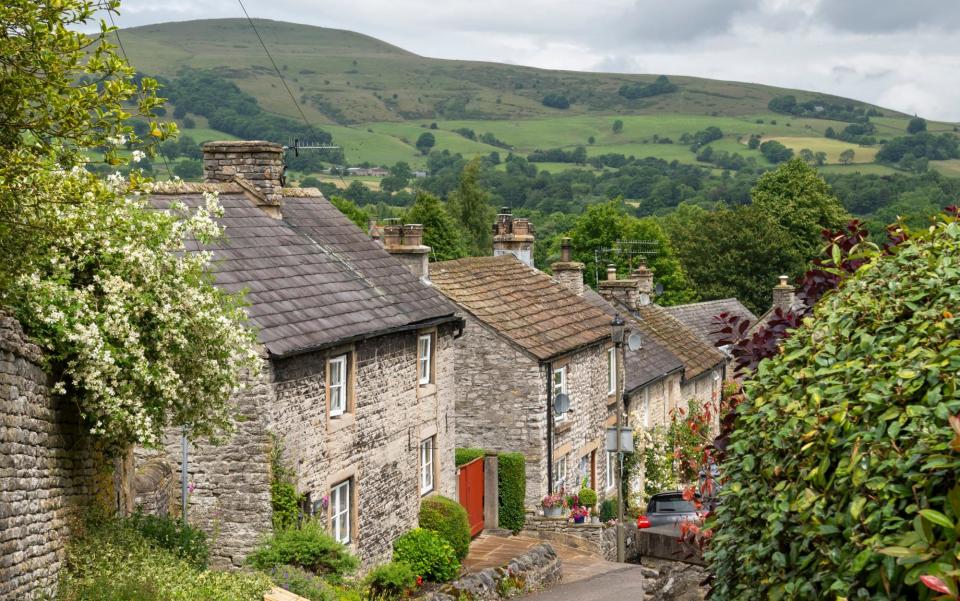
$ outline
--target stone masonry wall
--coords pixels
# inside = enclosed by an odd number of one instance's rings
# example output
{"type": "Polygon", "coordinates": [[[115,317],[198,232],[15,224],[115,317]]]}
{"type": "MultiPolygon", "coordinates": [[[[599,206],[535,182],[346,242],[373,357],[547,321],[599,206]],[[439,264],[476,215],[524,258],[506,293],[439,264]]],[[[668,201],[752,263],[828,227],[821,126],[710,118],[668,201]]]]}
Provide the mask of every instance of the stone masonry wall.
{"type": "MultiPolygon", "coordinates": [[[[595,470],[593,476],[599,499],[603,500],[606,467],[605,434],[607,426],[615,425],[618,391],[608,395],[608,345],[598,344],[563,358],[553,365],[566,364],[567,392],[570,399],[570,413],[565,420],[557,423],[555,428],[554,455],[555,461],[562,455],[567,456],[567,474],[564,485],[568,492],[578,491],[583,478],[591,479],[590,468],[591,456],[594,452],[595,470]]],[[[547,484],[545,478],[538,497],[545,495],[547,484]]]]}
{"type": "Polygon", "coordinates": [[[704,372],[694,379],[683,382],[681,386],[681,395],[680,404],[685,408],[688,400],[693,399],[699,400],[702,404],[711,403],[715,403],[719,398],[721,382],[719,378],[719,367],[714,370],[704,372]]]}
{"type": "Polygon", "coordinates": [[[69,536],[70,523],[77,510],[94,504],[101,489],[108,498],[112,476],[109,467],[92,448],[80,423],[76,408],[69,403],[52,399],[49,394],[50,380],[41,367],[40,349],[27,340],[16,320],[0,314],[0,599],[35,599],[52,595],[64,560],[64,546],[69,536]]]}
{"type": "Polygon", "coordinates": [[[426,601],[456,601],[460,599],[469,599],[475,601],[498,601],[502,599],[513,598],[557,584],[562,579],[562,563],[554,549],[548,544],[540,544],[501,567],[484,569],[476,573],[469,574],[425,597],[426,601]]]}
{"type": "MultiPolygon", "coordinates": [[[[274,399],[270,364],[266,361],[259,377],[250,380],[246,389],[233,397],[238,415],[235,432],[227,439],[216,444],[206,440],[191,441],[188,446],[188,480],[193,490],[188,496],[188,519],[190,523],[203,529],[208,535],[210,543],[210,561],[213,566],[221,568],[242,566],[246,555],[255,547],[262,536],[271,530],[270,463],[270,440],[263,415],[274,399]]],[[[180,492],[181,438],[178,429],[169,429],[161,451],[136,450],[138,476],[161,460],[172,473],[172,478],[161,479],[169,491],[155,491],[148,497],[137,497],[142,510],[160,514],[180,515],[180,492]],[[156,503],[155,498],[166,498],[171,506],[161,507],[156,503]]]]}
{"type": "Polygon", "coordinates": [[[463,337],[456,341],[456,355],[457,373],[456,382],[457,446],[481,448],[490,451],[522,453],[526,460],[526,505],[532,507],[539,503],[546,480],[546,418],[545,371],[541,370],[536,360],[470,316],[466,316],[466,325],[463,337]]]}
{"type": "Polygon", "coordinates": [[[322,521],[330,518],[320,503],[334,485],[351,477],[355,487],[352,547],[366,566],[390,559],[393,540],[417,525],[420,500],[419,443],[428,437],[435,436],[435,493],[455,499],[455,435],[453,327],[445,324],[436,334],[434,385],[419,387],[417,375],[417,332],[400,333],[357,343],[348,349],[337,349],[294,357],[277,363],[277,400],[269,412],[271,429],[280,437],[284,448],[284,462],[296,471],[299,491],[308,494],[322,521]],[[352,349],[355,363],[355,391],[353,408],[340,417],[328,418],[326,406],[325,371],[326,358],[352,349]]]}

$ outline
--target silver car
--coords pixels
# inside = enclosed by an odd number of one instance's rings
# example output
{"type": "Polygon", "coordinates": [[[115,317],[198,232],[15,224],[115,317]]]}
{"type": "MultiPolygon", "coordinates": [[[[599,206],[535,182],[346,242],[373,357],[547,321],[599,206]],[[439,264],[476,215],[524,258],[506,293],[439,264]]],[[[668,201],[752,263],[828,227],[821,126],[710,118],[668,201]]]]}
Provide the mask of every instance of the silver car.
{"type": "Polygon", "coordinates": [[[638,519],[638,527],[643,528],[672,525],[682,521],[695,521],[704,513],[698,511],[693,502],[684,500],[682,491],[673,491],[654,494],[648,503],[646,514],[638,519]]]}

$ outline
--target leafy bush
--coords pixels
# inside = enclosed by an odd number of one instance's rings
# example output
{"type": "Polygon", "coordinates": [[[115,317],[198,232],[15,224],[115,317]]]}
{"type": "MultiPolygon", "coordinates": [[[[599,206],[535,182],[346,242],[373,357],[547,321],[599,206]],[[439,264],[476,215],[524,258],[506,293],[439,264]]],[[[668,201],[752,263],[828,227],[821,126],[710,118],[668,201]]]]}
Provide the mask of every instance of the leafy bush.
{"type": "Polygon", "coordinates": [[[955,558],[960,550],[960,489],[958,485],[960,438],[958,376],[960,372],[959,317],[953,316],[960,300],[960,224],[951,218],[891,249],[891,254],[871,259],[835,291],[825,294],[808,318],[783,342],[779,354],[760,363],[754,379],[747,382],[722,470],[729,476],[713,526],[719,527],[706,556],[714,577],[712,598],[721,600],[770,598],[933,599],[920,578],[956,594],[955,558]]]}
{"type": "Polygon", "coordinates": [[[179,557],[186,560],[196,567],[201,568],[206,567],[209,554],[209,550],[205,534],[202,530],[186,525],[180,520],[137,513],[130,518],[130,525],[146,538],[161,548],[171,551],[179,557]]]}
{"type": "Polygon", "coordinates": [[[282,442],[278,437],[271,435],[271,488],[272,523],[275,530],[281,530],[296,527],[300,518],[300,504],[304,497],[297,493],[294,472],[285,466],[283,462],[284,448],[282,442]]]}
{"type": "Polygon", "coordinates": [[[525,497],[525,460],[523,455],[519,453],[501,453],[498,457],[499,466],[498,471],[499,503],[499,526],[516,533],[523,529],[525,521],[524,501],[525,497]]]}
{"type": "Polygon", "coordinates": [[[440,496],[433,496],[422,500],[419,518],[420,527],[435,532],[451,545],[455,552],[458,559],[462,561],[467,557],[471,537],[468,516],[465,508],[454,500],[440,496]]]}
{"type": "Polygon", "coordinates": [[[457,448],[455,451],[455,462],[457,467],[464,465],[478,458],[483,457],[485,453],[483,449],[473,448],[457,448]]]}
{"type": "Polygon", "coordinates": [[[322,578],[297,566],[285,565],[271,568],[268,573],[275,584],[283,589],[312,601],[336,601],[338,595],[322,578]]]}
{"type": "Polygon", "coordinates": [[[359,565],[357,558],[350,553],[347,548],[324,531],[316,520],[308,520],[299,528],[290,528],[278,531],[266,538],[256,550],[248,556],[247,561],[251,566],[264,570],[288,564],[305,568],[334,582],[340,581],[343,576],[353,573],[359,565]]]}
{"type": "Polygon", "coordinates": [[[384,601],[398,599],[402,597],[416,586],[417,576],[409,564],[394,561],[374,568],[366,578],[366,583],[369,588],[368,598],[371,600],[384,601]]]}
{"type": "Polygon", "coordinates": [[[580,504],[585,507],[591,508],[595,506],[597,502],[597,494],[594,490],[585,487],[580,490],[578,495],[580,504]]]}
{"type": "Polygon", "coordinates": [[[272,585],[266,575],[240,572],[223,572],[201,569],[145,536],[130,520],[110,519],[88,522],[67,547],[67,569],[63,571],[57,597],[58,601],[192,601],[199,599],[214,601],[262,601],[263,595],[272,585]]]}
{"type": "Polygon", "coordinates": [[[606,522],[617,517],[617,507],[615,498],[608,498],[603,501],[600,506],[599,514],[601,522],[606,522]]]}
{"type": "Polygon", "coordinates": [[[460,564],[452,547],[436,533],[419,527],[404,534],[395,541],[393,558],[395,562],[402,562],[408,564],[416,574],[427,580],[435,582],[447,582],[454,579],[459,574],[460,564]]]}

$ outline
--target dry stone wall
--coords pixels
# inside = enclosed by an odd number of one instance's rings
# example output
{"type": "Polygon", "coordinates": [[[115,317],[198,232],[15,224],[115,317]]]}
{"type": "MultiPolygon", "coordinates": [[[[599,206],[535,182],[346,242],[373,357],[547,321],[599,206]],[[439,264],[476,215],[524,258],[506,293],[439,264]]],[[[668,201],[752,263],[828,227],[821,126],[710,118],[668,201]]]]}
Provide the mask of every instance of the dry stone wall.
{"type": "Polygon", "coordinates": [[[93,505],[101,489],[108,498],[111,480],[110,467],[92,447],[81,424],[75,406],[50,397],[50,381],[42,367],[40,348],[28,341],[16,320],[0,314],[0,599],[37,599],[52,594],[64,559],[64,546],[69,536],[71,522],[79,509],[93,505]]]}

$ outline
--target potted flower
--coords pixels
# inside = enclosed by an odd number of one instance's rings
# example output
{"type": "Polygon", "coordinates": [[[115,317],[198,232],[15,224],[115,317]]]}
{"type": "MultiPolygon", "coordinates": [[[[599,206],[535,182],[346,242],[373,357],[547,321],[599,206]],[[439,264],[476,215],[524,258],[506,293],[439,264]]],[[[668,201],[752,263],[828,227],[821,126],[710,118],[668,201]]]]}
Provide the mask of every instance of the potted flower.
{"type": "Polygon", "coordinates": [[[599,523],[599,516],[596,512],[595,509],[597,501],[597,495],[595,491],[587,487],[580,490],[578,497],[580,504],[590,510],[591,518],[591,523],[599,523]]]}
{"type": "Polygon", "coordinates": [[[549,494],[544,496],[541,502],[545,517],[552,518],[560,517],[562,511],[564,500],[562,496],[558,494],[549,494]]]}
{"type": "Polygon", "coordinates": [[[577,505],[573,507],[571,511],[571,515],[575,524],[580,524],[584,523],[585,519],[589,514],[589,508],[577,505]]]}

